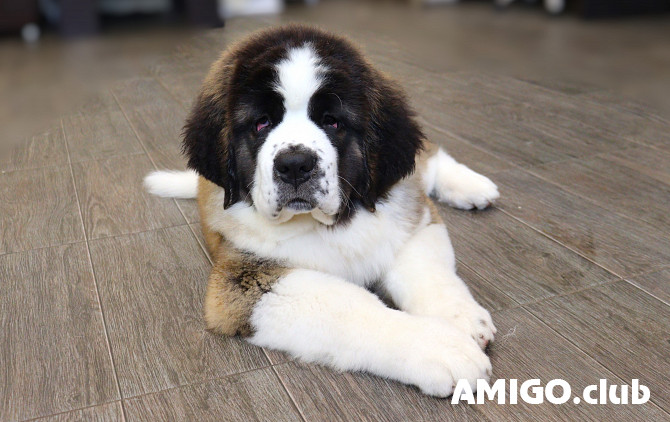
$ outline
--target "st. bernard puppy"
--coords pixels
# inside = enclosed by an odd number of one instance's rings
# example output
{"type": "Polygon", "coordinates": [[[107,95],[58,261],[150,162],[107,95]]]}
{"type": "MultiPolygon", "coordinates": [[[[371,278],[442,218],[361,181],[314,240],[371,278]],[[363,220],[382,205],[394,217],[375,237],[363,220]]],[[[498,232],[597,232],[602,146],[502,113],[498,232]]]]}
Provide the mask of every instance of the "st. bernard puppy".
{"type": "Polygon", "coordinates": [[[485,208],[498,197],[497,187],[487,178],[456,162],[441,149],[429,148],[400,88],[372,66],[347,40],[314,28],[293,25],[258,32],[225,52],[212,66],[184,127],[184,149],[191,172],[154,172],[144,180],[149,191],[165,197],[197,197],[205,243],[215,264],[209,277],[204,313],[207,328],[218,334],[244,336],[251,344],[281,350],[306,361],[322,363],[338,370],[366,371],[419,387],[425,393],[443,397],[451,394],[457,379],[467,379],[474,389],[477,379],[491,377],[491,363],[483,350],[496,334],[490,314],[478,304],[456,272],[454,254],[447,230],[428,194],[457,208],[485,208]],[[385,305],[371,289],[393,302],[397,309],[385,305]]]}

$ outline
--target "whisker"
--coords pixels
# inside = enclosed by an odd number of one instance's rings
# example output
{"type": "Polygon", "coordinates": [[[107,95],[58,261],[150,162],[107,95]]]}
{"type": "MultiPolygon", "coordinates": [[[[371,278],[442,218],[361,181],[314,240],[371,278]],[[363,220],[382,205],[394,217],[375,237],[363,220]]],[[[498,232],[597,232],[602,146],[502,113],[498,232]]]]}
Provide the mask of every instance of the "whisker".
{"type": "Polygon", "coordinates": [[[335,95],[337,97],[340,103],[341,110],[343,108],[343,104],[341,98],[336,93],[332,92],[328,94],[335,95]]]}
{"type": "Polygon", "coordinates": [[[253,183],[253,181],[246,186],[246,188],[248,193],[247,194],[244,199],[244,201],[245,203],[251,194],[252,187],[253,183]]]}
{"type": "MultiPolygon", "coordinates": [[[[348,200],[346,200],[345,205],[345,206],[349,213],[352,211],[348,200]]],[[[342,189],[340,186],[337,187],[341,194],[343,199],[347,198],[342,189]]],[[[336,223],[340,221],[342,217],[342,213],[340,212],[337,217],[336,223]]]]}
{"type": "Polygon", "coordinates": [[[355,192],[360,196],[362,196],[353,186],[352,184],[345,179],[338,175],[337,176],[337,177],[347,183],[352,189],[355,192]]]}

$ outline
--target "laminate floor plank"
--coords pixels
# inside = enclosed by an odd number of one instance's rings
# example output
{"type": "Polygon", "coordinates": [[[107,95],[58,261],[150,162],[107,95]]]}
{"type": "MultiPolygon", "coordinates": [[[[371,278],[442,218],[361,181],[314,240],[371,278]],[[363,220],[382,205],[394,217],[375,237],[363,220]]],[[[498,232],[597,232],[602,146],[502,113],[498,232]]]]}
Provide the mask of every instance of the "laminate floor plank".
{"type": "MultiPolygon", "coordinates": [[[[165,88],[169,93],[183,105],[188,111],[196,98],[203,81],[207,73],[207,67],[204,65],[202,69],[192,70],[185,72],[165,71],[155,75],[155,77],[165,88]]],[[[212,62],[216,59],[217,55],[212,55],[212,62]]]]}
{"type": "Polygon", "coordinates": [[[437,126],[453,133],[485,150],[507,159],[518,165],[525,166],[541,164],[573,158],[580,158],[628,147],[635,144],[628,139],[597,127],[587,125],[582,122],[552,115],[533,104],[521,104],[509,102],[494,103],[487,105],[461,107],[453,103],[437,107],[427,95],[413,100],[421,116],[437,126]]]}
{"type": "Polygon", "coordinates": [[[512,299],[522,304],[608,282],[618,278],[582,257],[496,209],[479,212],[467,212],[448,209],[441,207],[441,213],[447,224],[454,247],[456,258],[512,299]]]}
{"type": "MultiPolygon", "coordinates": [[[[135,79],[121,85],[113,91],[146,149],[152,161],[159,169],[180,170],[186,170],[186,160],[181,151],[182,131],[187,112],[186,107],[174,99],[156,79],[147,77],[135,79]]],[[[189,223],[198,222],[199,218],[195,201],[176,200],[189,223]]]]}
{"type": "Polygon", "coordinates": [[[21,170],[0,174],[0,235],[0,254],[75,242],[84,239],[80,216],[69,167],[46,167],[41,169],[21,170]]]}
{"type": "Polygon", "coordinates": [[[603,91],[602,87],[581,81],[576,81],[572,79],[542,78],[535,75],[533,76],[516,77],[524,82],[525,82],[558,92],[566,95],[577,96],[581,95],[586,96],[597,95],[603,91]]]}
{"type": "Polygon", "coordinates": [[[649,387],[651,394],[651,400],[666,411],[670,411],[670,358],[667,328],[670,326],[670,307],[625,281],[585,290],[574,294],[550,299],[526,307],[535,315],[557,332],[595,359],[602,365],[624,380],[640,379],[640,383],[649,387]]]}
{"type": "Polygon", "coordinates": [[[471,105],[462,107],[452,102],[438,99],[445,94],[441,91],[433,94],[428,93],[419,95],[411,93],[410,96],[412,105],[420,116],[431,124],[472,144],[490,154],[519,166],[529,166],[561,160],[571,157],[570,150],[566,148],[565,141],[550,135],[535,128],[521,127],[513,127],[512,123],[499,120],[495,117],[498,105],[494,103],[490,104],[471,105]]]}
{"type": "Polygon", "coordinates": [[[644,222],[622,216],[607,208],[601,207],[523,170],[514,170],[496,174],[495,179],[503,193],[497,205],[506,212],[512,215],[620,276],[625,277],[650,271],[665,266],[670,260],[670,243],[665,235],[652,226],[644,222]]]}
{"type": "Polygon", "coordinates": [[[93,98],[85,107],[63,119],[63,126],[66,135],[70,157],[73,163],[90,160],[109,158],[118,156],[142,153],[143,149],[136,136],[111,93],[106,91],[93,98]]]}
{"type": "Polygon", "coordinates": [[[667,152],[644,146],[640,146],[614,152],[606,155],[607,160],[624,166],[666,185],[670,185],[670,150],[667,152]]]}
{"type": "MultiPolygon", "coordinates": [[[[587,153],[592,154],[605,151],[610,151],[635,144],[620,133],[612,130],[599,119],[585,119],[573,109],[578,108],[589,111],[595,109],[589,116],[596,115],[602,106],[570,94],[575,90],[574,85],[568,83],[569,89],[556,89],[556,84],[565,85],[567,83],[529,81],[478,73],[456,72],[445,74],[455,82],[459,82],[473,90],[486,92],[490,95],[505,100],[496,110],[496,118],[502,123],[511,123],[515,126],[534,127],[545,133],[571,144],[572,148],[568,151],[573,156],[579,156],[587,153]],[[574,113],[563,113],[564,109],[547,108],[542,100],[556,96],[553,104],[565,105],[574,113]]],[[[592,92],[592,88],[577,88],[577,91],[587,90],[592,92]]],[[[619,113],[625,113],[622,109],[619,113]]]]}
{"type": "Polygon", "coordinates": [[[245,36],[256,30],[268,27],[273,17],[257,16],[257,17],[227,20],[225,30],[215,30],[205,31],[175,46],[174,52],[170,55],[165,57],[150,67],[150,73],[154,75],[160,75],[173,72],[184,73],[195,71],[203,72],[203,77],[211,64],[216,60],[225,48],[238,41],[245,36]]]}
{"type": "Polygon", "coordinates": [[[129,422],[140,421],[234,421],[298,421],[302,420],[275,374],[270,367],[224,378],[181,387],[126,400],[125,404],[129,422]]]}
{"type": "Polygon", "coordinates": [[[146,154],[72,164],[85,227],[88,239],[92,239],[173,226],[186,223],[174,201],[154,196],[145,191],[143,184],[143,177],[154,169],[146,154]]]}
{"type": "MultiPolygon", "coordinates": [[[[497,153],[521,165],[549,162],[574,157],[580,157],[626,147],[632,144],[630,140],[604,129],[585,124],[578,120],[570,120],[559,114],[552,114],[529,103],[517,103],[501,94],[495,94],[483,86],[472,85],[458,73],[448,74],[435,74],[408,64],[399,64],[392,56],[372,55],[372,59],[399,80],[408,93],[412,102],[420,117],[432,124],[454,133],[484,149],[497,153]]],[[[524,84],[529,91],[535,89],[533,84],[524,84]]]]}
{"type": "Polygon", "coordinates": [[[283,383],[295,401],[300,411],[307,422],[330,421],[424,421],[428,422],[449,421],[488,421],[475,407],[463,404],[451,405],[448,401],[426,396],[420,393],[418,389],[366,373],[337,372],[323,366],[297,362],[289,362],[274,367],[283,383]]]}
{"type": "Polygon", "coordinates": [[[581,158],[605,152],[609,152],[632,146],[638,145],[621,135],[610,131],[606,125],[602,127],[588,124],[582,121],[568,118],[560,114],[552,114],[540,106],[530,103],[516,103],[511,102],[498,105],[495,109],[495,119],[510,130],[532,130],[539,134],[538,141],[554,143],[564,153],[565,157],[576,158],[581,158]]]}
{"type": "Polygon", "coordinates": [[[476,171],[489,176],[497,172],[509,169],[514,168],[513,164],[486,151],[475,147],[469,143],[437,129],[421,118],[418,118],[422,125],[422,129],[427,140],[440,146],[457,161],[466,165],[476,171]]]}
{"type": "Polygon", "coordinates": [[[509,296],[494,283],[496,282],[490,282],[482,277],[473,270],[459,261],[457,264],[457,273],[466,284],[472,293],[477,302],[491,312],[502,310],[518,306],[518,302],[509,296]]]}
{"type": "Polygon", "coordinates": [[[191,223],[189,225],[194,235],[201,247],[201,248],[206,255],[209,261],[210,260],[211,262],[211,255],[210,257],[208,250],[207,252],[206,242],[204,236],[202,232],[202,227],[200,223],[191,223]]]}
{"type": "Polygon", "coordinates": [[[670,118],[667,113],[662,116],[658,114],[656,109],[652,106],[638,102],[639,98],[634,101],[628,99],[621,94],[607,90],[597,92],[587,93],[577,96],[586,101],[594,103],[620,113],[624,113],[625,126],[623,131],[629,139],[643,144],[652,145],[670,152],[670,137],[667,133],[670,128],[670,118]]]}
{"type": "Polygon", "coordinates": [[[645,221],[663,231],[670,232],[670,214],[667,207],[670,202],[670,185],[661,182],[626,166],[619,165],[615,160],[610,160],[607,155],[603,155],[584,160],[571,160],[558,163],[552,163],[532,168],[528,170],[563,187],[567,190],[607,208],[629,217],[645,221]]]}
{"type": "Polygon", "coordinates": [[[181,211],[184,215],[185,218],[188,223],[198,223],[200,220],[199,214],[196,201],[193,199],[176,199],[176,202],[181,211]]]}
{"type": "Polygon", "coordinates": [[[34,169],[44,167],[60,167],[68,164],[67,151],[60,121],[45,131],[16,144],[8,147],[6,154],[0,152],[0,172],[6,172],[18,170],[34,169]]]}
{"type": "Polygon", "coordinates": [[[123,412],[121,406],[121,402],[117,401],[102,405],[58,414],[35,420],[35,422],[117,422],[123,420],[123,412]]]}
{"type": "Polygon", "coordinates": [[[81,243],[39,249],[0,256],[0,278],[2,282],[0,298],[0,360],[2,367],[0,374],[0,421],[14,421],[44,416],[119,399],[115,376],[106,341],[101,310],[98,303],[93,273],[88,259],[86,243],[81,243]]]}
{"type": "Polygon", "coordinates": [[[670,123],[667,116],[663,117],[659,115],[652,105],[643,103],[640,98],[633,100],[629,97],[621,93],[617,93],[611,89],[599,89],[577,94],[577,98],[583,99],[589,102],[594,102],[602,106],[615,110],[632,114],[656,123],[670,123]]]}
{"type": "Polygon", "coordinates": [[[624,137],[632,141],[648,144],[670,146],[670,123],[646,115],[642,116],[636,113],[603,105],[584,97],[566,95],[506,76],[477,73],[461,72],[459,75],[464,84],[476,90],[487,90],[490,94],[518,103],[533,104],[536,108],[541,109],[550,114],[581,122],[596,128],[605,129],[611,133],[624,137]]]}
{"type": "Polygon", "coordinates": [[[664,268],[664,269],[630,278],[629,281],[667,304],[670,304],[670,268],[664,268]]]}
{"type": "Polygon", "coordinates": [[[142,233],[90,241],[91,255],[105,312],[110,340],[123,397],[127,398],[258,368],[269,365],[261,349],[247,344],[238,338],[226,338],[210,333],[205,329],[202,314],[204,296],[211,265],[187,225],[142,233]]]}
{"type": "Polygon", "coordinates": [[[181,133],[187,112],[184,106],[172,97],[158,81],[151,77],[140,77],[119,83],[112,91],[137,135],[149,154],[155,151],[165,150],[180,151],[181,147],[181,133]]]}
{"type": "MultiPolygon", "coordinates": [[[[589,404],[581,400],[583,389],[589,385],[598,384],[601,379],[606,379],[609,385],[630,385],[632,379],[619,377],[565,339],[561,337],[562,331],[556,332],[541,322],[525,309],[518,308],[495,313],[494,320],[498,329],[497,338],[490,347],[490,355],[493,367],[493,381],[500,379],[505,380],[507,396],[504,406],[492,400],[475,406],[477,410],[493,421],[513,420],[525,421],[529,420],[542,421],[584,421],[665,420],[670,416],[656,405],[650,402],[642,405],[589,404]],[[559,379],[566,381],[571,387],[571,395],[565,404],[552,404],[545,400],[542,404],[530,404],[518,399],[518,404],[509,404],[510,379],[517,379],[519,387],[526,380],[539,379],[544,387],[550,380],[559,379]],[[580,397],[580,404],[573,403],[573,397],[580,397]]],[[[554,390],[555,396],[561,396],[564,390],[558,387],[554,390]]],[[[594,330],[600,324],[594,320],[594,330]]],[[[591,397],[599,397],[596,393],[591,397]]]]}

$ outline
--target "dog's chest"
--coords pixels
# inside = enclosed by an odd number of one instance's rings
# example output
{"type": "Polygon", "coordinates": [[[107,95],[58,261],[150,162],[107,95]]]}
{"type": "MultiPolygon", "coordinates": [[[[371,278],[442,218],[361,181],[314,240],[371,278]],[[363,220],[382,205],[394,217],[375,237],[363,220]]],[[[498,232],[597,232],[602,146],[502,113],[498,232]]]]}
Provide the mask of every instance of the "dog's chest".
{"type": "Polygon", "coordinates": [[[283,260],[298,268],[308,268],[339,276],[356,284],[365,285],[381,278],[392,265],[399,250],[416,229],[408,224],[399,223],[394,224],[386,218],[369,215],[350,227],[343,229],[328,229],[322,226],[313,231],[288,239],[279,241],[273,251],[268,251],[275,257],[283,260]]]}
{"type": "Polygon", "coordinates": [[[217,227],[227,239],[237,247],[250,251],[262,257],[276,259],[290,267],[317,270],[341,277],[356,284],[365,285],[382,278],[392,265],[398,252],[411,236],[420,228],[429,223],[430,216],[426,206],[410,206],[402,201],[391,201],[372,213],[361,211],[344,227],[328,227],[315,222],[310,216],[299,216],[290,222],[279,225],[274,225],[263,220],[250,208],[230,209],[231,213],[224,223],[217,227]]]}

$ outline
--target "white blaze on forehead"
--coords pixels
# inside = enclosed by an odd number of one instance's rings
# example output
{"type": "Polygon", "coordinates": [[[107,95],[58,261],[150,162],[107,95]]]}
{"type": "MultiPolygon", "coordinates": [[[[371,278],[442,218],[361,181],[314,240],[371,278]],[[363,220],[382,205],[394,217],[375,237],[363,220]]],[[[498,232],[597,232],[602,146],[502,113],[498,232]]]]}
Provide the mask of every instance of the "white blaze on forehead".
{"type": "Polygon", "coordinates": [[[319,62],[319,58],[309,44],[300,47],[290,49],[286,59],[282,60],[277,66],[278,78],[276,89],[279,94],[283,96],[284,100],[284,105],[287,111],[302,110],[307,110],[310,99],[320,86],[322,80],[321,76],[325,69],[319,62]]]}

